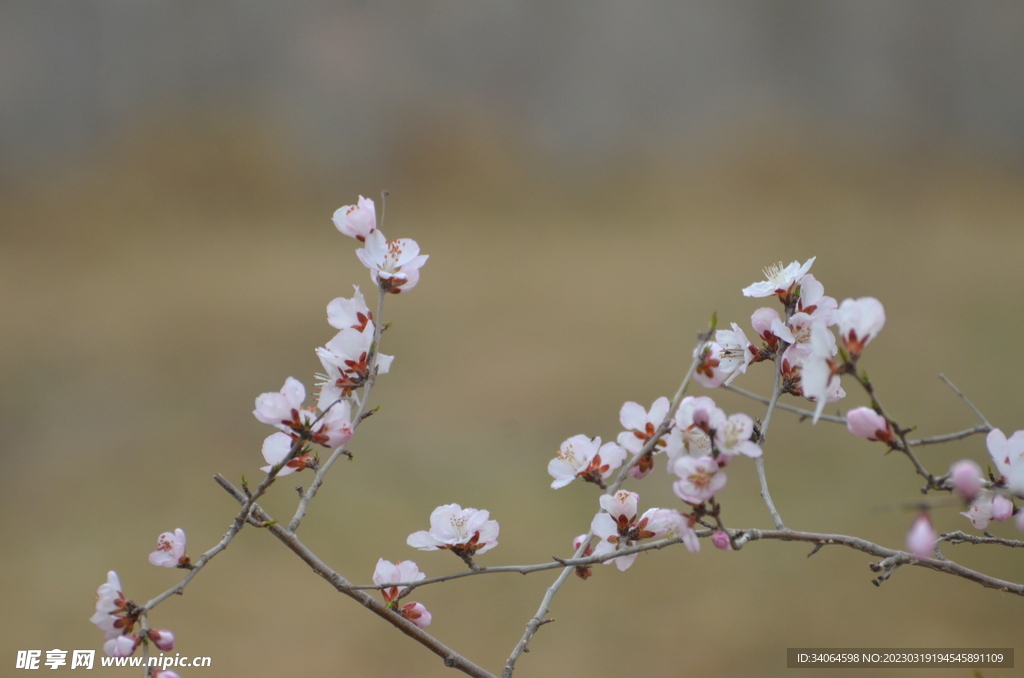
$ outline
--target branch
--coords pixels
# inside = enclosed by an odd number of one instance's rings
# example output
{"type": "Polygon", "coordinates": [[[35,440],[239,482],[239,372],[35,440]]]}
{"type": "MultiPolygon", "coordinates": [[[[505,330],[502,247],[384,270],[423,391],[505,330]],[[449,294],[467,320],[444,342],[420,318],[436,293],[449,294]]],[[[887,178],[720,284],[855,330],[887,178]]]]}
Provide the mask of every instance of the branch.
{"type": "Polygon", "coordinates": [[[980,411],[943,373],[938,376],[970,407],[987,428],[990,432],[993,428],[986,418],[980,411]]]}
{"type": "Polygon", "coordinates": [[[760,484],[760,493],[767,506],[776,528],[780,530],[786,529],[780,514],[775,506],[770,494],[764,469],[763,450],[763,444],[766,438],[772,415],[778,403],[782,367],[780,359],[775,362],[775,374],[773,384],[773,395],[768,404],[768,408],[760,432],[760,439],[762,450],[762,455],[756,458],[755,462],[760,484]]]}
{"type": "MultiPolygon", "coordinates": [[[[356,590],[346,579],[332,569],[302,543],[294,534],[275,522],[257,505],[252,504],[253,515],[260,521],[283,543],[310,567],[314,572],[333,586],[336,590],[353,599],[397,628],[403,633],[426,647],[443,659],[445,666],[455,669],[475,678],[498,678],[489,672],[473,663],[379,601],[360,590],[356,590]]],[[[221,475],[217,475],[214,480],[238,501],[244,505],[248,503],[244,494],[221,475]]]]}
{"type": "Polygon", "coordinates": [[[944,533],[939,537],[938,541],[947,541],[951,544],[967,543],[976,544],[996,544],[1016,548],[1024,548],[1024,541],[1003,539],[990,535],[986,532],[987,537],[980,537],[968,534],[961,531],[956,531],[949,533],[944,533]]]}

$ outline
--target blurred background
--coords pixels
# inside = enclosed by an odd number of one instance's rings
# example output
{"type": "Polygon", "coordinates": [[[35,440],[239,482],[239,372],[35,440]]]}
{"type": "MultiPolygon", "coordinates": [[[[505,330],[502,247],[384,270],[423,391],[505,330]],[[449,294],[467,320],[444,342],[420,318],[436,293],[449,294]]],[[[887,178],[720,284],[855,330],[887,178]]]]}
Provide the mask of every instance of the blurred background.
{"type": "MultiPolygon", "coordinates": [[[[160,531],[184,528],[193,558],[220,540],[237,507],[210,477],[258,480],[265,427],[251,417],[253,399],[294,375],[310,386],[319,365],[312,350],[333,336],[323,311],[327,302],[371,281],[330,218],[335,208],[389,189],[385,233],[415,239],[430,257],[416,291],[387,300],[385,350],[397,358],[372,395],[381,410],[358,431],[352,462],[336,466],[298,533],[312,549],[351,580],[368,584],[378,558],[415,560],[430,577],[463,567],[451,554],[414,552],[404,541],[443,502],[488,509],[501,524],[500,547],[478,559],[484,565],[538,562],[566,555],[597,509],[597,490],[577,483],[553,492],[545,467],[563,440],[578,433],[614,439],[621,403],[672,396],[711,314],[744,325],[760,304],[739,294],[770,262],[818,257],[812,271],[835,298],[877,296],[886,306],[889,323],[862,359],[890,413],[925,436],[969,428],[977,419],[937,377],[944,372],[1007,434],[1024,426],[1020,408],[1024,168],[1024,6],[991,2],[470,2],[0,2],[0,433],[2,445],[3,662],[22,649],[100,649],[101,635],[89,622],[95,589],[114,568],[130,598],[143,602],[176,583],[182,574],[146,563],[160,531]]],[[[569,580],[515,675],[782,676],[787,647],[1012,647],[1019,637],[1022,599],[919,568],[903,567],[876,589],[868,557],[850,550],[762,542],[729,554],[706,545],[698,555],[679,548],[640,557],[627,573],[599,566],[590,581],[569,580]]],[[[181,669],[182,676],[452,676],[436,657],[332,590],[269,535],[248,527],[184,592],[153,611],[150,624],[175,631],[180,654],[212,656],[212,669],[181,669]]],[[[906,461],[829,424],[813,427],[781,412],[773,421],[765,457],[773,494],[789,527],[852,534],[898,549],[915,515],[921,482],[906,461]]],[[[476,662],[498,672],[555,574],[478,577],[421,590],[416,597],[433,612],[432,633],[476,662]]],[[[751,462],[736,462],[721,497],[731,527],[770,527],[751,462]]],[[[999,577],[1024,580],[1021,557],[1004,548],[946,546],[946,556],[999,577]]],[[[922,450],[922,461],[936,474],[964,456],[986,464],[984,439],[980,437],[922,450]]],[[[641,507],[680,507],[661,462],[640,484],[641,507]]],[[[273,517],[290,517],[303,474],[279,483],[263,504],[273,517]]],[[[723,408],[763,416],[762,406],[729,393],[713,393],[723,408]]],[[[938,530],[970,529],[954,506],[932,512],[938,530]]],[[[770,368],[755,365],[737,385],[766,394],[770,368]]],[[[971,670],[930,670],[898,675],[969,676],[971,670]]],[[[867,403],[850,385],[843,409],[867,403]]]]}

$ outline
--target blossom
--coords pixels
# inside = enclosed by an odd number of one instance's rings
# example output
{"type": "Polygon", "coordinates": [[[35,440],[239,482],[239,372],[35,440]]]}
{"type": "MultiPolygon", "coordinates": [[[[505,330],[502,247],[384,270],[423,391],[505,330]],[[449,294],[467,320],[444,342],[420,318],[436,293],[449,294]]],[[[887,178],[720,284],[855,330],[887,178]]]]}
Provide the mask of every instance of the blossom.
{"type": "Polygon", "coordinates": [[[419,268],[427,262],[428,256],[419,254],[419,246],[414,240],[403,238],[387,242],[381,232],[375,231],[366,238],[365,247],[356,251],[357,256],[364,265],[371,270],[371,278],[383,291],[397,293],[410,290],[419,282],[419,268]]]}
{"type": "Polygon", "coordinates": [[[694,358],[699,358],[698,364],[693,376],[694,380],[706,388],[716,388],[722,385],[729,375],[721,369],[722,346],[715,342],[708,342],[702,347],[695,349],[693,354],[694,358]]]}
{"type": "Polygon", "coordinates": [[[129,604],[121,590],[121,585],[115,571],[109,571],[107,581],[98,587],[94,614],[90,619],[104,634],[106,640],[110,640],[131,631],[135,618],[128,615],[129,604]]]}
{"type": "Polygon", "coordinates": [[[362,331],[374,320],[372,313],[367,306],[358,286],[353,286],[356,292],[351,299],[340,297],[334,299],[327,306],[328,323],[337,329],[342,330],[350,327],[362,331]]]}
{"type": "Polygon", "coordinates": [[[907,534],[906,545],[909,552],[918,558],[930,558],[934,556],[935,548],[938,540],[938,536],[927,513],[922,513],[914,522],[907,534]]]}
{"type": "Polygon", "coordinates": [[[728,534],[720,530],[716,530],[712,535],[712,542],[715,548],[722,550],[732,550],[730,539],[728,534]]]}
{"type": "Polygon", "coordinates": [[[985,529],[992,519],[992,503],[993,495],[988,492],[981,492],[971,503],[966,512],[960,514],[967,518],[976,529],[985,529]]]}
{"type": "MultiPolygon", "coordinates": [[[[581,534],[573,539],[574,557],[586,557],[592,555],[594,550],[593,544],[586,534],[581,534]],[[584,549],[584,542],[586,545],[584,549]]],[[[580,578],[584,580],[588,579],[593,573],[591,566],[587,565],[580,565],[575,568],[575,574],[580,578]]]]}
{"type": "MultiPolygon", "coordinates": [[[[602,555],[617,551],[624,547],[633,545],[639,540],[666,535],[671,532],[679,532],[690,526],[677,512],[664,509],[649,509],[640,519],[636,520],[639,495],[633,492],[621,490],[611,495],[602,495],[599,501],[601,508],[605,511],[596,514],[592,521],[591,532],[600,539],[593,552],[594,555],[602,555]]],[[[633,553],[606,560],[606,564],[614,562],[620,571],[624,571],[630,567],[636,558],[637,553],[633,553]]]]}
{"type": "Polygon", "coordinates": [[[675,461],[671,469],[679,478],[673,485],[673,490],[678,497],[689,504],[698,505],[706,501],[725,486],[727,478],[713,458],[709,457],[694,458],[689,456],[680,456],[675,461]]]}
{"type": "Polygon", "coordinates": [[[766,343],[770,347],[774,349],[778,344],[780,337],[774,333],[773,328],[777,323],[784,327],[779,314],[776,309],[769,307],[763,307],[756,310],[751,317],[751,324],[755,331],[766,343]]]}
{"type": "Polygon", "coordinates": [[[739,374],[744,373],[749,365],[757,356],[757,350],[748,340],[745,334],[738,324],[731,323],[732,330],[718,330],[715,336],[716,342],[720,346],[719,367],[720,371],[728,376],[724,382],[728,386],[739,374]]]}
{"type": "Polygon", "coordinates": [[[868,343],[875,337],[885,324],[885,315],[883,306],[877,299],[870,297],[865,297],[858,299],[845,299],[840,305],[834,316],[839,328],[839,334],[852,357],[858,357],[868,343]]]}
{"type": "Polygon", "coordinates": [[[847,428],[854,435],[870,441],[888,442],[894,439],[891,427],[886,419],[869,407],[859,407],[851,410],[847,413],[847,428]]]}
{"type": "MultiPolygon", "coordinates": [[[[645,411],[642,406],[634,402],[626,402],[620,410],[620,423],[626,430],[618,435],[618,444],[632,455],[638,454],[656,434],[657,430],[664,421],[670,409],[670,403],[667,397],[660,397],[652,405],[649,411],[645,411]]],[[[669,443],[662,437],[636,464],[629,472],[637,479],[645,477],[653,467],[653,455],[669,443]]]]}
{"type": "Polygon", "coordinates": [[[347,205],[335,210],[332,219],[337,229],[343,234],[354,238],[361,242],[365,242],[366,238],[376,231],[375,207],[373,200],[359,196],[358,203],[354,205],[347,205]]]}
{"type": "Polygon", "coordinates": [[[997,468],[1002,476],[1009,477],[1014,466],[1024,455],[1024,430],[1017,431],[1008,439],[1000,429],[994,429],[987,434],[986,442],[987,448],[997,468]]]}
{"type": "Polygon", "coordinates": [[[1012,516],[1014,507],[1012,501],[1008,498],[1002,495],[995,495],[992,500],[992,518],[997,521],[1004,521],[1012,516]]]}
{"type": "MultiPolygon", "coordinates": [[[[399,561],[395,564],[380,557],[376,566],[372,579],[375,585],[382,586],[388,584],[406,583],[419,581],[425,578],[425,574],[419,571],[417,564],[412,561],[399,561]]],[[[386,604],[397,598],[399,594],[408,587],[402,586],[394,586],[380,590],[386,604]]]]}
{"type": "Polygon", "coordinates": [[[832,297],[824,295],[824,286],[811,274],[806,274],[799,280],[800,294],[797,300],[796,311],[810,315],[813,319],[822,321],[827,325],[833,325],[833,314],[837,307],[837,301],[832,297]]]}
{"type": "MultiPolygon", "coordinates": [[[[262,454],[269,465],[261,467],[262,471],[269,473],[275,465],[281,464],[290,453],[294,442],[290,436],[284,433],[279,432],[273,434],[265,439],[261,449],[262,454]]],[[[315,464],[312,453],[306,452],[291,459],[278,471],[277,476],[282,477],[307,468],[312,468],[315,464]]]]}
{"type": "Polygon", "coordinates": [[[622,464],[626,457],[626,450],[616,443],[607,443],[602,446],[600,437],[592,440],[584,435],[576,435],[563,442],[556,457],[548,463],[548,472],[555,479],[551,485],[554,490],[565,486],[578,477],[588,482],[593,482],[604,488],[604,481],[622,464]]]}
{"type": "Polygon", "coordinates": [[[424,550],[448,549],[462,557],[471,557],[475,554],[485,552],[496,546],[499,527],[497,522],[489,519],[489,511],[472,508],[463,509],[457,504],[441,505],[433,511],[430,517],[430,531],[417,531],[407,538],[407,545],[424,550]]]}
{"type": "Polygon", "coordinates": [[[131,635],[120,635],[105,641],[103,648],[106,655],[113,657],[127,657],[132,655],[140,642],[138,637],[131,635]]]}
{"type": "Polygon", "coordinates": [[[159,649],[165,652],[173,651],[175,640],[173,633],[167,630],[157,629],[150,629],[148,632],[148,636],[159,649]]]}
{"type": "Polygon", "coordinates": [[[305,398],[305,389],[302,383],[292,377],[288,377],[281,391],[264,393],[256,397],[254,415],[260,422],[273,425],[286,431],[299,424],[299,412],[301,405],[305,398]]]}
{"type": "Polygon", "coordinates": [[[843,397],[845,393],[841,388],[839,375],[833,374],[831,357],[835,354],[835,338],[831,331],[822,323],[814,322],[810,330],[809,354],[801,360],[801,385],[803,396],[817,403],[812,423],[817,423],[826,403],[843,397]]]}
{"type": "Polygon", "coordinates": [[[171,568],[182,566],[186,567],[191,563],[186,553],[186,534],[178,527],[173,533],[165,532],[159,535],[157,549],[150,554],[148,558],[150,563],[156,566],[171,568]]]}
{"type": "Polygon", "coordinates": [[[731,456],[742,454],[752,458],[760,457],[763,449],[756,443],[751,440],[754,429],[754,422],[747,414],[735,413],[727,418],[724,422],[719,424],[715,430],[715,444],[722,455],[731,456]]]}
{"type": "Polygon", "coordinates": [[[787,296],[790,291],[799,279],[803,277],[811,267],[815,259],[813,256],[802,265],[796,260],[784,268],[781,261],[763,268],[767,280],[750,285],[742,290],[745,297],[765,297],[777,295],[781,298],[787,296]]]}
{"type": "Polygon", "coordinates": [[[951,468],[949,473],[952,486],[960,495],[966,499],[972,499],[979,493],[982,487],[982,471],[979,465],[973,461],[965,459],[955,463],[951,468]]]}
{"type": "MultiPolygon", "coordinates": [[[[321,410],[325,410],[333,403],[351,394],[352,390],[363,386],[370,377],[370,353],[376,329],[371,321],[361,330],[354,327],[344,328],[323,347],[316,348],[316,352],[325,371],[319,383],[320,391],[318,406],[321,410]]],[[[389,371],[393,356],[376,353],[376,374],[385,374],[389,371]]]]}

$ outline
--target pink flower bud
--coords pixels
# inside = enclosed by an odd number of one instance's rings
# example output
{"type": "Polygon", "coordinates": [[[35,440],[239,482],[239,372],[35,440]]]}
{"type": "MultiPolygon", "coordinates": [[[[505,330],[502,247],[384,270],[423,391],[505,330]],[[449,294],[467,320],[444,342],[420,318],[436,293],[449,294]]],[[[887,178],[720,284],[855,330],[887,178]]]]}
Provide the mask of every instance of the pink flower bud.
{"type": "Polygon", "coordinates": [[[120,635],[109,640],[102,646],[106,655],[112,657],[127,657],[132,655],[140,642],[136,636],[124,635],[120,635]]]}
{"type": "Polygon", "coordinates": [[[933,558],[938,538],[927,513],[922,513],[913,524],[906,537],[906,545],[909,552],[919,558],[933,558]]]}
{"type": "Polygon", "coordinates": [[[961,460],[953,465],[950,470],[950,479],[954,489],[963,497],[969,500],[974,498],[980,492],[982,485],[981,479],[982,471],[978,464],[970,460],[961,460]]]}
{"type": "Polygon", "coordinates": [[[421,603],[416,602],[407,604],[400,609],[400,614],[408,620],[420,628],[425,628],[431,624],[432,617],[428,610],[421,603]]]}
{"type": "Polygon", "coordinates": [[[887,421],[875,411],[867,407],[857,407],[847,413],[847,427],[852,434],[870,441],[888,442],[893,439],[892,431],[887,421]]]}
{"type": "Polygon", "coordinates": [[[721,550],[732,550],[732,549],[729,537],[724,531],[715,531],[712,536],[712,542],[715,547],[721,550]]]}
{"type": "Polygon", "coordinates": [[[149,632],[149,637],[158,648],[165,652],[173,651],[175,641],[173,633],[167,630],[151,629],[149,632]]]}
{"type": "Polygon", "coordinates": [[[1004,521],[1013,515],[1013,505],[1011,500],[1001,495],[996,495],[992,501],[992,518],[997,521],[1004,521]]]}

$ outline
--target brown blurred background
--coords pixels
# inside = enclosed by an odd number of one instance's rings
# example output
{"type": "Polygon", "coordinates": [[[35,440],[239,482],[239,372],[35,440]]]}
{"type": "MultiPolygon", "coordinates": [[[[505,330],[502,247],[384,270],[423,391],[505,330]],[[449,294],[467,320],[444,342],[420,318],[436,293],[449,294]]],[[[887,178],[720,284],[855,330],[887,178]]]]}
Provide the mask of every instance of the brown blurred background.
{"type": "MultiPolygon", "coordinates": [[[[96,586],[115,568],[129,597],[142,602],[174,584],[181,574],[145,562],[159,532],[183,527],[194,557],[219,540],[236,508],[210,476],[258,479],[261,441],[270,431],[250,415],[255,396],[320,369],[312,350],[332,337],[323,307],[370,277],[328,219],[336,207],[389,189],[385,233],[417,239],[430,258],[416,291],[388,301],[385,352],[398,356],[372,397],[382,408],[352,443],[356,460],[336,467],[299,532],[308,545],[349,578],[367,583],[378,557],[415,560],[431,576],[461,568],[450,554],[415,552],[404,542],[442,502],[489,509],[501,525],[500,547],[480,558],[483,565],[537,562],[562,554],[598,508],[594,487],[550,488],[545,466],[563,439],[578,433],[615,438],[621,403],[672,395],[710,313],[745,326],[758,304],[739,295],[767,263],[819,257],[812,271],[836,298],[876,295],[887,306],[888,324],[862,361],[897,419],[930,436],[974,426],[974,416],[936,377],[943,371],[1006,433],[1024,427],[1020,409],[1024,159],[1024,8],[1013,3],[623,2],[121,2],[0,3],[0,296],[3,584],[0,599],[7,621],[0,656],[11,667],[17,649],[99,649],[100,633],[89,623],[96,586]]],[[[782,676],[786,647],[1008,647],[1020,638],[1023,600],[918,568],[903,568],[879,589],[871,585],[870,558],[852,551],[757,542],[738,553],[672,550],[641,558],[626,574],[601,566],[590,581],[569,581],[516,676],[782,676]]],[[[212,656],[213,668],[180,670],[188,676],[453,676],[436,658],[332,590],[268,535],[248,527],[185,592],[155,610],[151,623],[176,631],[180,654],[212,656]]],[[[900,547],[921,485],[907,462],[826,423],[813,428],[780,413],[766,448],[767,476],[790,527],[853,534],[900,547]]],[[[420,591],[439,638],[497,672],[554,575],[476,577],[420,591]]],[[[730,525],[769,527],[751,463],[738,462],[721,497],[730,525]]],[[[957,546],[947,556],[1000,577],[1024,580],[1020,554],[989,547],[957,546]]],[[[921,452],[925,465],[939,474],[958,458],[988,459],[980,437],[921,452]]],[[[679,506],[661,464],[639,485],[642,507],[679,506]]],[[[290,478],[263,503],[273,516],[287,517],[296,503],[290,478]]],[[[970,528],[954,507],[933,513],[939,531],[970,528]]],[[[766,394],[770,371],[757,365],[738,385],[766,394]]],[[[764,414],[757,404],[715,392],[725,410],[764,414]]],[[[966,670],[888,671],[890,675],[969,676],[966,670]]],[[[843,409],[866,403],[850,386],[843,409]]]]}

